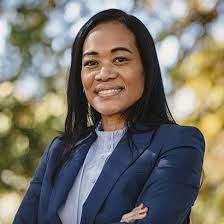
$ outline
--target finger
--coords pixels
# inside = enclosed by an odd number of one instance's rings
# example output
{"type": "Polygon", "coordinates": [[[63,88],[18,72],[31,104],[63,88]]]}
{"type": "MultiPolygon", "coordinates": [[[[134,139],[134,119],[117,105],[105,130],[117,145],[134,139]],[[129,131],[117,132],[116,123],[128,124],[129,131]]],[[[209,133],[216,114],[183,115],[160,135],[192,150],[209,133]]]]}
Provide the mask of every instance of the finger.
{"type": "Polygon", "coordinates": [[[149,210],[147,209],[149,208],[146,207],[137,209],[136,210],[129,213],[131,215],[137,215],[141,213],[146,212],[149,210]]]}
{"type": "Polygon", "coordinates": [[[142,214],[140,214],[134,219],[137,220],[142,219],[146,217],[147,216],[147,212],[146,212],[142,214]]]}
{"type": "Polygon", "coordinates": [[[125,214],[124,217],[125,220],[129,220],[134,219],[140,215],[145,214],[143,213],[147,213],[148,209],[146,206],[145,208],[144,208],[140,210],[138,210],[125,214]]]}
{"type": "Polygon", "coordinates": [[[143,203],[141,204],[130,212],[123,215],[122,218],[123,221],[126,221],[132,218],[133,217],[138,216],[138,214],[141,214],[148,211],[148,208],[147,207],[143,208],[141,208],[143,205],[143,203]]]}
{"type": "Polygon", "coordinates": [[[133,210],[132,211],[132,212],[136,212],[137,213],[142,212],[146,210],[148,210],[148,208],[146,207],[142,208],[137,208],[133,210]]]}
{"type": "Polygon", "coordinates": [[[146,207],[140,211],[139,214],[143,213],[148,212],[148,208],[146,207]]]}
{"type": "Polygon", "coordinates": [[[140,209],[144,207],[144,204],[142,202],[139,206],[135,207],[132,211],[134,211],[140,209]]]}
{"type": "Polygon", "coordinates": [[[147,212],[143,212],[145,213],[135,215],[135,216],[130,217],[126,219],[126,222],[133,222],[133,221],[145,218],[147,214],[147,212]]]}

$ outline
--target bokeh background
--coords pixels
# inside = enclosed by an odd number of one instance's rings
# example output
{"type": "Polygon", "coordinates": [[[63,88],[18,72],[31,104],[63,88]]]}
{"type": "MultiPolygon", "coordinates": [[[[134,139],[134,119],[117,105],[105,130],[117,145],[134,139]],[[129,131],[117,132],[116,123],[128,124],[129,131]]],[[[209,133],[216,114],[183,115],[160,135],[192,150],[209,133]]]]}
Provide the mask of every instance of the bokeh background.
{"type": "Polygon", "coordinates": [[[122,1],[116,0],[76,0],[0,0],[0,224],[6,224],[11,223],[32,175],[39,161],[41,155],[47,143],[63,129],[66,110],[66,82],[70,61],[71,45],[80,27],[91,16],[101,10],[111,8],[118,8],[133,14],[143,21],[151,33],[155,41],[162,72],[162,76],[169,105],[176,121],[184,125],[194,125],[200,128],[206,138],[206,151],[204,165],[205,177],[198,199],[193,208],[191,220],[193,224],[224,224],[224,73],[224,2],[216,0],[126,0],[122,1]]]}

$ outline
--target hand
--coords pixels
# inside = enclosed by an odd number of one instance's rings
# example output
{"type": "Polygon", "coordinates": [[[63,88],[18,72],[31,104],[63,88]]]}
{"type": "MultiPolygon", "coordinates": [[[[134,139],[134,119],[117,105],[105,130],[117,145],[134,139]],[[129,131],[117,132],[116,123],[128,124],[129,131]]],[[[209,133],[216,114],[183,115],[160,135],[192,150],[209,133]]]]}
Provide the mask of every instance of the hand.
{"type": "Polygon", "coordinates": [[[146,206],[145,209],[143,203],[141,203],[138,207],[134,208],[131,212],[124,214],[121,219],[120,222],[124,222],[129,223],[134,222],[136,220],[145,218],[147,214],[148,209],[146,206]]]}

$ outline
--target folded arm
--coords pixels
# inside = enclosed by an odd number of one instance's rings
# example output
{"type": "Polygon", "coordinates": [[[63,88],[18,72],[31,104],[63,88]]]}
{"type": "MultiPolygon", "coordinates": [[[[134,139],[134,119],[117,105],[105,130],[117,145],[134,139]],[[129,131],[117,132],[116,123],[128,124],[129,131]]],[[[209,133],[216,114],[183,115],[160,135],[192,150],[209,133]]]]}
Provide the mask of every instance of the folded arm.
{"type": "MultiPolygon", "coordinates": [[[[136,220],[134,224],[182,224],[188,215],[198,195],[200,187],[200,183],[203,161],[205,145],[204,137],[198,129],[194,127],[181,127],[172,133],[173,134],[167,133],[166,139],[170,139],[165,142],[159,156],[157,163],[142,190],[136,202],[135,207],[142,203],[148,208],[147,216],[140,220],[136,220]]],[[[121,222],[116,222],[115,224],[121,224],[121,222]]]]}
{"type": "Polygon", "coordinates": [[[136,221],[137,224],[180,224],[184,222],[190,211],[196,199],[199,192],[205,145],[204,138],[199,129],[192,127],[182,127],[166,144],[165,142],[157,163],[139,196],[138,201],[143,202],[145,206],[149,208],[146,218],[136,221]]]}

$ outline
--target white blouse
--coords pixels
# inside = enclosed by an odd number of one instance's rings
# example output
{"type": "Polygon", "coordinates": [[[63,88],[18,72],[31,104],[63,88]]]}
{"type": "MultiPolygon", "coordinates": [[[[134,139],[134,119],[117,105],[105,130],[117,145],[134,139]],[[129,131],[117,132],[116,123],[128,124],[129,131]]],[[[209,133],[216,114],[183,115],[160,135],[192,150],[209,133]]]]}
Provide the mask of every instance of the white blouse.
{"type": "Polygon", "coordinates": [[[127,129],[126,127],[115,131],[104,131],[100,130],[101,126],[100,122],[95,130],[97,134],[97,139],[93,143],[90,148],[87,154],[83,164],[80,169],[72,187],[69,192],[68,196],[65,203],[59,210],[59,216],[63,224],[80,224],[82,212],[82,207],[84,203],[96,182],[105,164],[109,158],[118,143],[122,137],[125,133],[127,129]]]}

